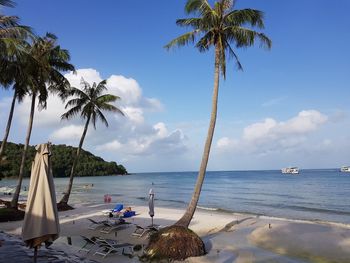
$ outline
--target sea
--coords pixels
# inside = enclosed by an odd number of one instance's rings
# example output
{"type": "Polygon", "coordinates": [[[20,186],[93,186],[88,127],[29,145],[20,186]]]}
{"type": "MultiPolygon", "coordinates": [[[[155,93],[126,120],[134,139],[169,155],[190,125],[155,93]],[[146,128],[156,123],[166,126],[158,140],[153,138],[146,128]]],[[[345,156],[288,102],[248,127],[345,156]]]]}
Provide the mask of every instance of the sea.
{"type": "MultiPolygon", "coordinates": [[[[343,173],[336,169],[321,169],[313,170],[300,170],[299,175],[282,174],[280,170],[250,171],[213,171],[207,172],[197,209],[211,210],[226,213],[245,213],[269,217],[285,218],[295,220],[331,222],[350,226],[350,173],[343,173]]],[[[148,205],[148,194],[151,187],[155,193],[155,205],[160,207],[175,208],[185,208],[191,197],[197,176],[197,172],[161,172],[157,173],[139,173],[122,176],[105,176],[75,177],[70,202],[72,204],[79,204],[86,203],[99,204],[104,203],[104,195],[110,195],[112,204],[122,203],[128,206],[143,205],[148,205]]],[[[54,178],[57,198],[59,199],[68,182],[68,178],[54,178]]],[[[17,181],[13,179],[3,179],[0,183],[0,194],[14,187],[17,181]]],[[[24,179],[21,199],[25,199],[30,179],[24,179]]]]}

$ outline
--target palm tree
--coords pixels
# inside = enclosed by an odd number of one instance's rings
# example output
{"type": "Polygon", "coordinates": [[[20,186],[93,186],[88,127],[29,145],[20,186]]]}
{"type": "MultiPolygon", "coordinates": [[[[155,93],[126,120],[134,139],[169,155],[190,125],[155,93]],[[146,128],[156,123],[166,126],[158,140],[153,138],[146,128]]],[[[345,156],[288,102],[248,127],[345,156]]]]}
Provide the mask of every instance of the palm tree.
{"type": "MultiPolygon", "coordinates": [[[[20,78],[16,69],[23,57],[25,56],[23,47],[26,43],[25,41],[28,36],[34,38],[31,28],[26,26],[19,25],[19,18],[15,16],[5,16],[0,14],[0,83],[3,87],[8,88],[14,82],[15,78],[20,78]]],[[[20,102],[25,94],[24,90],[19,90],[17,85],[13,85],[14,93],[11,105],[7,124],[3,140],[2,141],[0,149],[0,163],[2,159],[1,158],[4,152],[10,130],[16,99],[20,102]]],[[[0,0],[0,5],[13,7],[14,3],[12,1],[4,0],[0,0]]]]}
{"type": "Polygon", "coordinates": [[[262,45],[271,48],[271,40],[262,33],[254,31],[252,27],[264,28],[263,15],[261,11],[250,9],[234,10],[234,1],[230,0],[217,0],[212,7],[207,0],[187,0],[185,10],[187,14],[191,14],[198,15],[198,17],[181,19],[176,20],[177,25],[192,28],[192,31],[184,34],[173,40],[165,46],[168,50],[175,46],[183,46],[193,42],[200,52],[206,52],[213,46],[215,56],[214,65],[214,86],[212,102],[212,109],[208,131],[201,163],[194,191],[190,202],[183,216],[173,225],[162,229],[155,234],[151,239],[145,251],[145,257],[149,260],[164,258],[178,260],[182,260],[188,257],[205,255],[205,247],[201,238],[188,228],[196,209],[205,175],[216,122],[220,73],[225,80],[226,74],[226,55],[234,58],[239,69],[243,69],[233,48],[247,47],[252,46],[256,39],[260,40],[262,45]],[[200,40],[194,43],[197,38],[200,40]]]}
{"type": "Polygon", "coordinates": [[[99,118],[108,128],[108,123],[106,118],[101,111],[114,112],[124,115],[122,111],[110,103],[114,102],[120,98],[117,96],[109,94],[102,94],[103,90],[107,90],[106,83],[106,79],[97,84],[94,82],[92,86],[82,78],[81,83],[82,89],[72,88],[70,94],[70,95],[75,97],[68,101],[65,108],[71,107],[68,111],[61,116],[61,119],[66,119],[68,120],[80,114],[81,118],[86,120],[85,125],[71,170],[68,185],[61,200],[60,199],[59,206],[63,208],[67,205],[72,188],[75,170],[83,144],[90,122],[91,122],[96,130],[96,122],[99,118]]]}
{"type": "Polygon", "coordinates": [[[201,52],[206,52],[213,46],[215,54],[214,69],[214,88],[212,102],[212,109],[209,126],[200,168],[192,198],[185,213],[182,217],[176,224],[187,228],[191,221],[197,205],[205,175],[207,165],[216,121],[220,72],[225,80],[226,74],[226,59],[227,55],[234,58],[239,69],[243,69],[235,52],[234,48],[248,47],[254,45],[256,38],[265,47],[270,48],[272,43],[270,39],[262,33],[253,30],[252,28],[256,27],[260,29],[264,29],[263,14],[261,11],[250,9],[234,10],[234,1],[226,0],[216,1],[212,7],[207,0],[188,0],[185,7],[186,14],[191,14],[198,15],[198,17],[181,19],[176,20],[176,24],[183,27],[191,27],[193,30],[171,41],[166,47],[168,49],[175,46],[183,46],[194,42],[198,36],[199,40],[195,43],[195,47],[201,52]]]}
{"type": "Polygon", "coordinates": [[[36,101],[38,98],[38,107],[44,109],[45,109],[49,92],[58,94],[61,98],[64,98],[70,85],[68,81],[61,73],[61,71],[74,71],[74,66],[68,62],[70,58],[69,52],[57,45],[57,37],[52,34],[48,33],[43,37],[37,38],[31,45],[29,44],[25,47],[27,55],[19,68],[21,78],[17,80],[16,85],[24,90],[28,90],[31,97],[31,106],[26,138],[21,161],[17,187],[11,202],[11,207],[16,209],[22,182],[27,151],[30,140],[35,110],[36,101]]]}

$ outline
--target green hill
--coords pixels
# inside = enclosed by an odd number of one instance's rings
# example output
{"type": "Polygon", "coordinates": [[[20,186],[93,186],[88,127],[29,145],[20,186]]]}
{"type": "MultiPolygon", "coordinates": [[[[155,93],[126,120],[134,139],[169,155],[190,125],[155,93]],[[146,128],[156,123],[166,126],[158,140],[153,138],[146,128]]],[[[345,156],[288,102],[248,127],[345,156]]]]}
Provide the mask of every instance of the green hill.
{"type": "MultiPolygon", "coordinates": [[[[115,162],[107,162],[87,151],[82,150],[79,159],[75,176],[97,176],[110,175],[127,174],[127,171],[123,165],[119,165],[115,162]]],[[[54,177],[67,177],[69,176],[73,161],[75,157],[77,148],[75,147],[64,145],[52,145],[52,156],[51,160],[53,173],[54,177]]],[[[9,177],[18,176],[23,146],[23,144],[7,143],[5,153],[0,163],[0,177],[9,177]]],[[[30,175],[31,164],[34,158],[36,152],[34,146],[30,146],[28,149],[28,153],[25,168],[25,177],[29,177],[30,175]]]]}

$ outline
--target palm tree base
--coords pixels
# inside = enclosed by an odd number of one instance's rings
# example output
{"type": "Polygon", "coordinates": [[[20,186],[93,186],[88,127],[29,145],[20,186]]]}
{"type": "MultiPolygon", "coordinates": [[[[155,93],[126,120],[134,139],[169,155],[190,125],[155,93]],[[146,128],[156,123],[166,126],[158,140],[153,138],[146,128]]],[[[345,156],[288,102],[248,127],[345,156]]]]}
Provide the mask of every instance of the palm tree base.
{"type": "Polygon", "coordinates": [[[65,211],[72,210],[75,208],[71,206],[64,202],[59,202],[58,204],[57,202],[57,207],[58,211],[65,211]]]}
{"type": "Polygon", "coordinates": [[[189,257],[193,257],[205,255],[205,246],[203,242],[199,236],[191,230],[182,226],[174,225],[162,229],[152,235],[151,235],[149,243],[145,251],[144,259],[148,260],[152,262],[153,260],[157,261],[165,259],[178,260],[183,260],[189,257]]]}

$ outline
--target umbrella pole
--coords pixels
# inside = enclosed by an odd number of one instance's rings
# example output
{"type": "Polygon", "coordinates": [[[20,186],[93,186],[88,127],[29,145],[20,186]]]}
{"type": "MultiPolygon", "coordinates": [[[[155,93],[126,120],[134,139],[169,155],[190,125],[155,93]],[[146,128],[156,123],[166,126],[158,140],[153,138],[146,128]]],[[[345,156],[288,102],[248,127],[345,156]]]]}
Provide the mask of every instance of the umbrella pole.
{"type": "Polygon", "coordinates": [[[153,216],[151,217],[152,221],[152,225],[151,225],[153,228],[153,216]]]}
{"type": "Polygon", "coordinates": [[[37,261],[37,245],[34,249],[34,263],[38,262],[37,261]]]}

